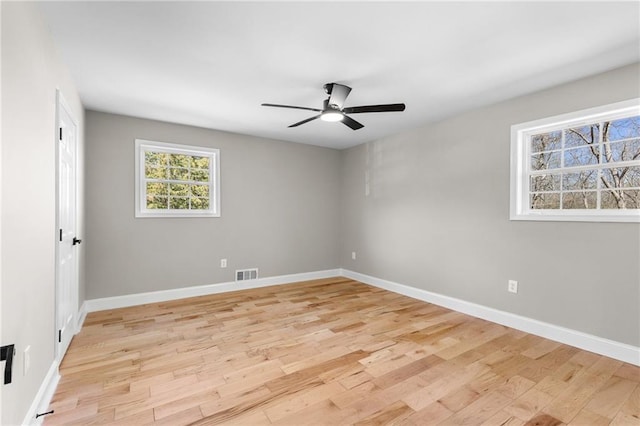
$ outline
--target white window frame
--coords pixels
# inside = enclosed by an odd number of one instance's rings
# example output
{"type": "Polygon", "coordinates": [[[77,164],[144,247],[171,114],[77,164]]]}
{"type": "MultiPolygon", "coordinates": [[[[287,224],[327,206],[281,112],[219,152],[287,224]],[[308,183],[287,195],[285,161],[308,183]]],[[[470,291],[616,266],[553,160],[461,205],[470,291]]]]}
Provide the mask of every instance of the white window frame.
{"type": "Polygon", "coordinates": [[[135,144],[135,218],[197,217],[220,217],[220,156],[219,149],[185,145],[179,144],[136,139],[135,144]],[[209,210],[161,209],[146,209],[146,186],[147,180],[145,176],[145,151],[161,152],[209,158],[209,210]]]}
{"type": "MultiPolygon", "coordinates": [[[[640,222],[640,209],[627,209],[623,210],[603,209],[584,210],[578,209],[530,209],[530,139],[532,135],[585,125],[600,121],[607,121],[634,115],[640,115],[640,98],[630,100],[560,115],[511,126],[511,155],[510,220],[552,221],[616,222],[640,222]]],[[[617,164],[640,166],[640,160],[617,164]]],[[[599,165],[592,168],[603,168],[599,165]]]]}

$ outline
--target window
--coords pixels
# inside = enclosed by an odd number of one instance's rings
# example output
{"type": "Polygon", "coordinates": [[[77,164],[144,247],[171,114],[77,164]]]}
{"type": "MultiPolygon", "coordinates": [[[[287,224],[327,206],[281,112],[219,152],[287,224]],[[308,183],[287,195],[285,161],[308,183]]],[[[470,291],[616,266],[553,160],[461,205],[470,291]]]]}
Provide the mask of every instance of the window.
{"type": "Polygon", "coordinates": [[[511,220],[561,220],[615,222],[640,222],[640,99],[633,100],[512,126],[511,143],[511,220]]]}
{"type": "Polygon", "coordinates": [[[136,217],[220,217],[219,194],[219,150],[215,149],[157,142],[142,140],[135,140],[135,172],[136,182],[135,191],[136,217]]]}

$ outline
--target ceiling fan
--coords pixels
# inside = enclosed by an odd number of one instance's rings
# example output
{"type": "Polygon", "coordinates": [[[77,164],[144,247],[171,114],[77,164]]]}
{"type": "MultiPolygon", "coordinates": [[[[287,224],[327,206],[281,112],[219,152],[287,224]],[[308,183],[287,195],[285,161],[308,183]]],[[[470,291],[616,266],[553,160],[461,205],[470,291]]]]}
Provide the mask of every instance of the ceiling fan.
{"type": "Polygon", "coordinates": [[[276,104],[266,103],[260,104],[263,106],[296,109],[307,110],[321,113],[293,124],[287,127],[296,127],[319,118],[324,121],[332,122],[336,122],[340,121],[353,130],[357,130],[365,126],[347,115],[348,114],[379,112],[405,111],[405,103],[360,106],[352,107],[344,107],[345,100],[352,89],[348,86],[336,83],[328,83],[323,86],[325,91],[329,96],[323,103],[323,108],[321,109],[306,107],[276,104]]]}

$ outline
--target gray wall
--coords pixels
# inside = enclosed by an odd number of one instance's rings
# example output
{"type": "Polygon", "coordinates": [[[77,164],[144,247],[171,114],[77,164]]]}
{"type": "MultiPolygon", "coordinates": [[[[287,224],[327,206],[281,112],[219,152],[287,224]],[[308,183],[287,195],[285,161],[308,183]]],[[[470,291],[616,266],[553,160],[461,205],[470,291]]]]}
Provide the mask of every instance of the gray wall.
{"type": "Polygon", "coordinates": [[[336,268],[339,262],[339,218],[340,152],[336,150],[257,138],[192,127],[89,111],[86,115],[87,163],[87,227],[86,238],[87,262],[87,295],[88,299],[234,281],[234,270],[257,267],[262,277],[322,270],[336,268]],[[221,218],[134,218],[134,142],[135,138],[219,148],[221,163],[221,218]],[[218,264],[221,258],[228,258],[228,267],[222,270],[218,264]]]}
{"type": "Polygon", "coordinates": [[[637,64],[467,113],[405,133],[344,151],[342,159],[342,241],[341,264],[344,268],[633,345],[640,346],[640,225],[625,223],[590,223],[509,221],[509,203],[510,125],[640,96],[640,68],[637,64]],[[519,280],[519,294],[507,293],[508,279],[519,280]],[[351,260],[351,251],[357,251],[357,260],[351,260]],[[365,190],[369,180],[369,195],[365,190]]]}
{"type": "MultiPolygon", "coordinates": [[[[55,330],[54,312],[55,294],[55,257],[56,215],[55,196],[56,152],[55,130],[56,88],[60,89],[79,123],[79,180],[83,180],[82,158],[83,109],[69,74],[57,55],[47,28],[35,4],[26,2],[1,2],[2,25],[2,72],[1,83],[2,95],[1,214],[0,286],[1,292],[1,326],[2,344],[15,343],[17,356],[14,362],[13,383],[2,388],[2,410],[0,425],[20,424],[54,360],[55,330]],[[23,350],[30,345],[31,367],[27,377],[22,374],[23,350]]],[[[83,231],[83,214],[81,206],[78,227],[81,236],[83,231]]],[[[81,257],[80,274],[84,277],[81,257]]],[[[83,203],[81,186],[79,204],[83,203]]]]}

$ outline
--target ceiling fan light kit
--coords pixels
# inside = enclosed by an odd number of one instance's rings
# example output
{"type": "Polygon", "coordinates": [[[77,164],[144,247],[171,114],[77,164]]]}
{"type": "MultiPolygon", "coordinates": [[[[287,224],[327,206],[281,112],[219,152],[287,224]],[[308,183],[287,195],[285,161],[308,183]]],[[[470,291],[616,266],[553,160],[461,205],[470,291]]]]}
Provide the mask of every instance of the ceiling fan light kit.
{"type": "Polygon", "coordinates": [[[345,108],[344,105],[347,97],[352,89],[348,86],[336,83],[328,83],[323,86],[329,97],[324,100],[322,109],[313,108],[279,104],[263,103],[262,106],[295,109],[299,109],[319,112],[320,114],[306,119],[293,124],[287,127],[296,127],[319,118],[323,121],[330,122],[336,122],[340,121],[353,130],[357,130],[365,126],[348,116],[347,114],[361,113],[405,111],[405,107],[404,103],[392,104],[372,105],[351,107],[345,108]]]}
{"type": "Polygon", "coordinates": [[[342,121],[344,117],[343,113],[337,110],[333,111],[329,110],[330,111],[324,111],[321,115],[321,120],[329,122],[333,122],[342,121]]]}

